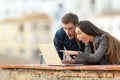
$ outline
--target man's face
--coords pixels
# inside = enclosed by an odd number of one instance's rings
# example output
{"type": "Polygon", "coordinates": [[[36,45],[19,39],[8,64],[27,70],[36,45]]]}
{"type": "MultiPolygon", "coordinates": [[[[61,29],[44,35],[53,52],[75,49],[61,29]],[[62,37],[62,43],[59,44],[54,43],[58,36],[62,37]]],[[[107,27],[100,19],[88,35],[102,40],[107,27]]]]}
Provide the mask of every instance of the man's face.
{"type": "Polygon", "coordinates": [[[73,39],[75,35],[75,25],[74,24],[70,22],[71,23],[66,24],[62,24],[63,26],[63,28],[69,39],[73,39]]]}

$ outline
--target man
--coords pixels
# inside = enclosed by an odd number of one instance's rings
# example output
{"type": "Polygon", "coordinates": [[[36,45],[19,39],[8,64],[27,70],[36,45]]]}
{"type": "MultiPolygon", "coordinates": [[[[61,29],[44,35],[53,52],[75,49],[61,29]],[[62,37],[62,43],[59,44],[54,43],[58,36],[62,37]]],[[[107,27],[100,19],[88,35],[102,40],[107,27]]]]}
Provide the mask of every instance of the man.
{"type": "MultiPolygon", "coordinates": [[[[63,53],[59,51],[62,50],[72,50],[76,51],[81,50],[79,51],[84,51],[84,49],[85,45],[80,41],[77,40],[75,36],[76,32],[75,34],[75,25],[79,22],[78,17],[78,16],[72,13],[69,13],[65,14],[62,18],[62,25],[63,27],[59,29],[56,33],[54,37],[54,41],[53,39],[55,47],[56,48],[60,58],[61,58],[62,61],[63,59],[63,53]]],[[[74,58],[72,55],[71,58],[74,58]]]]}

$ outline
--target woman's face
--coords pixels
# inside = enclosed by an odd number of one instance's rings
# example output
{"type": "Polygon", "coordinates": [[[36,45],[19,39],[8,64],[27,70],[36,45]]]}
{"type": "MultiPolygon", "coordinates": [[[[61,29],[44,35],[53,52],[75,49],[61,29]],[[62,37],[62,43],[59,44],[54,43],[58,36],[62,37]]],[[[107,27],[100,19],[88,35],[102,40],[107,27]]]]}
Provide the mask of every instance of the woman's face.
{"type": "Polygon", "coordinates": [[[87,33],[85,33],[78,27],[76,27],[77,38],[78,40],[84,42],[82,43],[88,44],[90,42],[91,38],[91,36],[86,34],[87,33]]]}

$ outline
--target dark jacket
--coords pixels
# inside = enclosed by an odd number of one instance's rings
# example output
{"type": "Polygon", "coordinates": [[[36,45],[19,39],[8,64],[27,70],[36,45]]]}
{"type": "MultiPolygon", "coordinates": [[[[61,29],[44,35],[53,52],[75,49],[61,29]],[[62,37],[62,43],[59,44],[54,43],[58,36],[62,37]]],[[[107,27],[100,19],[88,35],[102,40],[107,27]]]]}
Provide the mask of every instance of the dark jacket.
{"type": "Polygon", "coordinates": [[[106,54],[106,53],[108,49],[108,38],[103,34],[104,35],[96,36],[95,39],[95,52],[96,53],[92,54],[91,49],[91,45],[89,44],[85,46],[85,52],[80,52],[79,50],[78,59],[76,61],[76,63],[91,64],[102,64],[107,65],[105,64],[110,64],[110,63],[106,54]]]}
{"type": "MultiPolygon", "coordinates": [[[[80,49],[77,43],[75,38],[73,39],[69,39],[65,32],[64,32],[63,28],[60,28],[56,33],[54,37],[54,41],[53,39],[55,47],[56,48],[61,59],[63,59],[63,53],[58,51],[60,50],[64,50],[66,47],[66,50],[72,50],[76,51],[81,50],[79,51],[84,51],[85,45],[81,42],[79,42],[81,48],[80,49]]],[[[71,55],[71,57],[72,57],[72,56],[71,55]]]]}

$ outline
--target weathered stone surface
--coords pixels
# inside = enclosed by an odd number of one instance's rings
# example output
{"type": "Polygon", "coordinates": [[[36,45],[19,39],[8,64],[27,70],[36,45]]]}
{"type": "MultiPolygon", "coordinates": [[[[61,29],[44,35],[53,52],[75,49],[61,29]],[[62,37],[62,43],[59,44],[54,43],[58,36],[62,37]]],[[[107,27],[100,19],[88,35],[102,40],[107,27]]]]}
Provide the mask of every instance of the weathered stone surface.
{"type": "MultiPolygon", "coordinates": [[[[75,67],[72,67],[74,68],[68,66],[68,70],[66,65],[66,67],[60,67],[56,66],[55,68],[55,65],[52,69],[50,65],[50,69],[49,66],[44,66],[36,65],[38,66],[34,65],[35,66],[30,65],[33,67],[27,66],[24,65],[24,67],[20,66],[21,67],[17,67],[20,65],[16,65],[16,67],[12,67],[14,66],[7,68],[3,67],[3,69],[1,66],[0,73],[0,80],[120,80],[120,73],[118,65],[116,69],[114,66],[114,70],[110,70],[112,69],[108,70],[107,69],[105,70],[91,70],[89,65],[88,68],[90,69],[83,70],[76,66],[77,67],[77,71],[75,67]],[[58,70],[57,67],[59,68],[58,70]],[[61,68],[61,71],[60,69],[61,68]]],[[[83,67],[85,66],[81,66],[81,68],[83,67]]],[[[87,68],[86,65],[85,67],[87,68]]]]}

